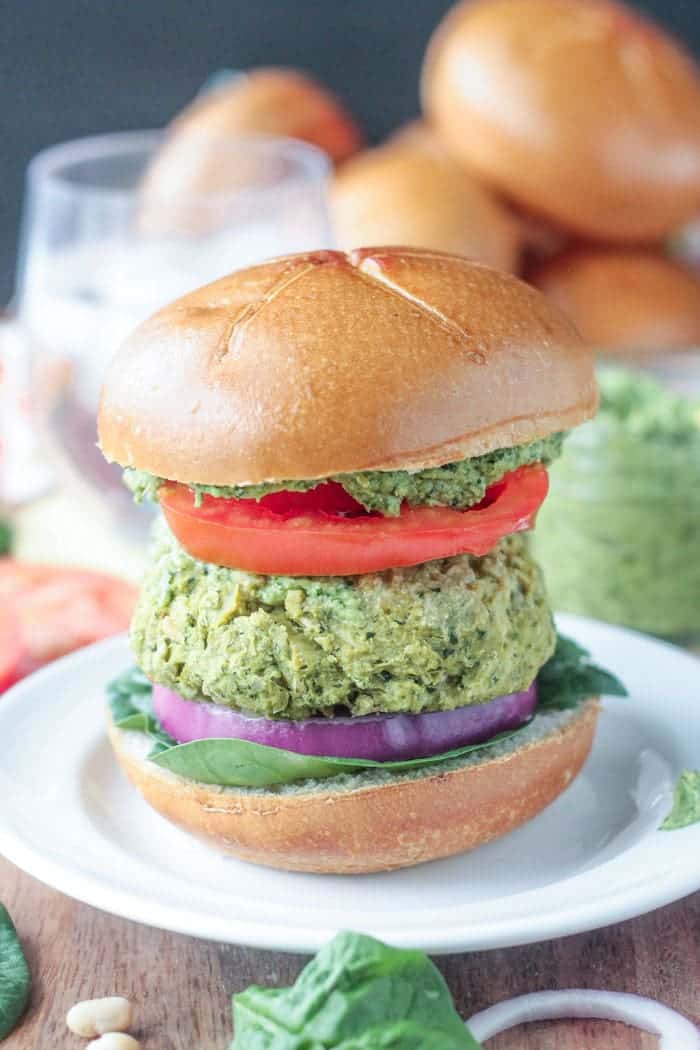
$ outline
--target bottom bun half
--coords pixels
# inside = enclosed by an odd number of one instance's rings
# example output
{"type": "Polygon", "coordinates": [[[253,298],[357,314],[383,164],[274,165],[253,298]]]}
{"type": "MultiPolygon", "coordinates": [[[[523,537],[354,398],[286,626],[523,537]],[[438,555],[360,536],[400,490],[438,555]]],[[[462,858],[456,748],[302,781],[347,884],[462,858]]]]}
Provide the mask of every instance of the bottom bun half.
{"type": "Polygon", "coordinates": [[[406,867],[470,850],[509,832],[534,817],[566,789],[579,772],[591,748],[599,707],[597,700],[590,699],[572,711],[541,714],[515,736],[464,757],[396,775],[376,770],[273,789],[223,788],[183,779],[147,760],[150,742],[144,734],[109,727],[111,742],[123,770],[148,803],[165,818],[223,852],[254,863],[281,869],[330,874],[370,873],[406,867]]]}

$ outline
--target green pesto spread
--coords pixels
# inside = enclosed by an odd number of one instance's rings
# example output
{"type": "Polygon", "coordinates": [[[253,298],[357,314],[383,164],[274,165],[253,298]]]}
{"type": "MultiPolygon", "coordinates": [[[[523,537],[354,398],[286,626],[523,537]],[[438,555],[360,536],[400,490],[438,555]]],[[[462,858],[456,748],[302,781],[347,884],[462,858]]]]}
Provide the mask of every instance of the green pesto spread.
{"type": "MultiPolygon", "coordinates": [[[[386,516],[398,516],[403,502],[413,505],[444,506],[464,508],[480,502],[489,486],[511,471],[521,466],[539,463],[549,464],[560,455],[564,434],[557,433],[541,439],[513,447],[498,449],[480,456],[414,472],[403,470],[373,471],[335,475],[331,479],[293,480],[246,486],[210,486],[193,483],[188,485],[199,498],[205,494],[228,499],[260,499],[275,491],[308,491],[324,480],[334,480],[369,511],[374,511],[386,516]]],[[[126,470],[124,479],[138,501],[156,498],[157,490],[164,480],[140,471],[126,470]]]]}
{"type": "Polygon", "coordinates": [[[187,555],[164,528],[160,530],[132,623],[131,639],[136,661],[147,677],[192,700],[203,699],[269,717],[298,719],[347,712],[357,716],[378,712],[414,712],[449,709],[480,702],[527,688],[554,649],[555,637],[541,575],[519,535],[504,539],[483,559],[465,555],[408,568],[354,577],[293,578],[255,575],[199,562],[187,555]]]}
{"type": "Polygon", "coordinates": [[[550,474],[550,494],[539,514],[536,532],[532,536],[533,549],[543,566],[554,608],[584,614],[662,636],[684,638],[700,633],[700,404],[676,395],[644,373],[608,368],[600,373],[601,408],[594,420],[577,429],[570,437],[561,460],[550,474]]]}

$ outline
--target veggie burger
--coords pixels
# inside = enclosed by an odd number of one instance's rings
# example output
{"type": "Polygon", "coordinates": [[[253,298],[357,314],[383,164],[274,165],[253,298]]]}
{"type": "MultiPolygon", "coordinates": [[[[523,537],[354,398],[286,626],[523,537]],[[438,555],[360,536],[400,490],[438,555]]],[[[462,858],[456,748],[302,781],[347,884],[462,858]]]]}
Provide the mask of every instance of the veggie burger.
{"type": "Polygon", "coordinates": [[[402,867],[472,848],[514,828],[539,812],[573,780],[590,749],[597,713],[596,693],[616,688],[574,643],[556,637],[541,575],[524,538],[547,491],[547,464],[558,454],[565,431],[591,416],[597,403],[592,358],[571,324],[535,290],[516,279],[455,256],[417,250],[381,248],[297,254],[233,273],[167,306],[139,327],[116,355],[106,378],[99,415],[100,445],[107,458],[122,464],[135,495],[158,501],[163,516],[130,631],[136,665],[110,686],[110,735],[127,775],[157,812],[225,851],[267,866],[321,872],[365,872],[402,867]]]}

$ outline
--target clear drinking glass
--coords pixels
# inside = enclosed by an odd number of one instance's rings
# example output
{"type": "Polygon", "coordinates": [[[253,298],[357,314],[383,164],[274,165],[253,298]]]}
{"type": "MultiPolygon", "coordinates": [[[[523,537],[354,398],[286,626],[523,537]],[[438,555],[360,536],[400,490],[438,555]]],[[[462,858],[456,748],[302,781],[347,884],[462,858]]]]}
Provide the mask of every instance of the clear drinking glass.
{"type": "Polygon", "coordinates": [[[148,183],[163,134],[149,131],[108,134],[58,145],[39,154],[29,165],[15,305],[17,316],[32,356],[35,392],[74,468],[109,498],[124,506],[119,472],[105,463],[96,447],[95,415],[105,365],[120,343],[138,323],[167,302],[230,271],[284,253],[334,247],[325,197],[329,163],[322,152],[302,142],[259,136],[231,138],[224,144],[207,142],[207,190],[191,190],[186,156],[179,155],[176,169],[148,183]]]}
{"type": "Polygon", "coordinates": [[[51,470],[44,458],[35,423],[24,342],[18,327],[10,315],[0,311],[0,535],[3,530],[3,520],[21,506],[42,496],[51,486],[51,470]]]}

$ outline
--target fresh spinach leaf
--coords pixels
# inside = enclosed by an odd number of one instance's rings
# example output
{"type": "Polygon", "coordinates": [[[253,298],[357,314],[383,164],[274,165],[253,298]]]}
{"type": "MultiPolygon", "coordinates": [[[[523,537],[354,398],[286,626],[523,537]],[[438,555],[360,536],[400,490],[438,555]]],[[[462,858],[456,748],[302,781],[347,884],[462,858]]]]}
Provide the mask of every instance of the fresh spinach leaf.
{"type": "Polygon", "coordinates": [[[554,654],[540,671],[537,679],[538,695],[538,709],[566,709],[573,708],[582,700],[592,696],[604,695],[627,696],[627,691],[620,681],[612,674],[592,664],[588,652],[571,639],[558,635],[554,654]]]}
{"type": "Polygon", "coordinates": [[[150,696],[152,689],[151,683],[137,667],[133,666],[112,681],[107,687],[108,697],[122,696],[132,698],[136,698],[143,695],[150,696]]]}
{"type": "Polygon", "coordinates": [[[164,732],[155,718],[145,713],[138,712],[127,716],[114,723],[117,728],[124,730],[133,730],[145,733],[149,736],[152,742],[152,748],[147,757],[152,758],[156,755],[178,746],[176,741],[164,732]]]}
{"type": "Polygon", "coordinates": [[[139,731],[145,733],[151,738],[153,745],[148,757],[152,757],[177,746],[177,742],[164,731],[153,714],[151,698],[152,690],[150,683],[135,667],[121,676],[108,686],[108,701],[113,724],[117,729],[139,731]]]}
{"type": "Polygon", "coordinates": [[[338,934],[305,968],[293,986],[283,989],[267,989],[254,986],[233,997],[234,1037],[230,1050],[401,1050],[480,1050],[480,1044],[473,1038],[456,1011],[444,979],[429,958],[421,952],[396,949],[365,935],[346,932],[338,934]]]}
{"type": "Polygon", "coordinates": [[[4,1040],[16,1027],[28,1004],[30,988],[30,972],[14,926],[7,910],[0,903],[0,1041],[4,1040]]]}
{"type": "Polygon", "coordinates": [[[109,698],[108,702],[112,719],[115,725],[121,728],[142,728],[146,731],[144,726],[134,724],[127,726],[122,724],[130,720],[136,720],[140,718],[142,722],[147,722],[151,716],[148,711],[136,706],[131,697],[120,695],[116,695],[109,698]]]}
{"type": "Polygon", "coordinates": [[[324,779],[358,767],[339,768],[338,760],[305,755],[237,739],[206,739],[182,744],[152,756],[155,763],[182,777],[213,785],[228,786],[264,787],[287,784],[308,779],[324,779]]]}
{"type": "Polygon", "coordinates": [[[378,769],[395,772],[425,767],[484,748],[515,734],[518,729],[498,735],[483,743],[466,746],[434,756],[408,760],[380,762],[366,759],[309,756],[237,739],[213,739],[199,740],[179,745],[150,756],[157,764],[182,777],[220,786],[237,786],[262,787],[287,784],[306,779],[324,779],[344,773],[354,773],[369,769],[378,769]]]}
{"type": "Polygon", "coordinates": [[[700,822],[700,771],[685,770],[680,776],[675,786],[671,811],[661,825],[660,830],[668,831],[680,829],[700,822]]]}

